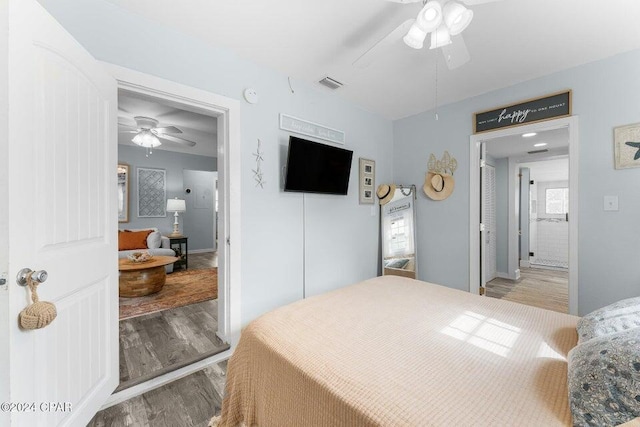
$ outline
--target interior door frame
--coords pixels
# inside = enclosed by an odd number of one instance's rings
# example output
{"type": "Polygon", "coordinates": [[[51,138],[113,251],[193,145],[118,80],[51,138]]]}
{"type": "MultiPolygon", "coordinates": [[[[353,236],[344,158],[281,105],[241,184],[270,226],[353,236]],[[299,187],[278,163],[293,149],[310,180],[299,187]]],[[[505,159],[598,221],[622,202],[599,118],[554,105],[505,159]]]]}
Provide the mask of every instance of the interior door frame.
{"type": "MultiPolygon", "coordinates": [[[[495,138],[518,135],[525,133],[567,128],[569,135],[569,293],[569,314],[578,315],[578,290],[579,286],[578,249],[579,188],[579,116],[574,116],[562,118],[483,133],[470,136],[470,172],[469,239],[470,243],[469,248],[469,292],[477,295],[480,291],[481,272],[480,259],[480,247],[481,243],[480,234],[480,155],[481,143],[495,138]]],[[[509,245],[513,245],[512,226],[510,217],[509,232],[509,245]]],[[[515,238],[517,245],[517,236],[515,238]]]]}
{"type": "Polygon", "coordinates": [[[219,273],[218,300],[218,336],[231,345],[230,350],[224,352],[112,395],[103,408],[108,407],[189,374],[211,363],[228,358],[233,351],[239,339],[241,327],[241,168],[240,101],[122,67],[109,63],[101,63],[117,81],[117,88],[157,98],[217,117],[218,133],[218,178],[222,193],[219,216],[218,231],[222,244],[218,246],[219,262],[223,267],[219,273]]]}

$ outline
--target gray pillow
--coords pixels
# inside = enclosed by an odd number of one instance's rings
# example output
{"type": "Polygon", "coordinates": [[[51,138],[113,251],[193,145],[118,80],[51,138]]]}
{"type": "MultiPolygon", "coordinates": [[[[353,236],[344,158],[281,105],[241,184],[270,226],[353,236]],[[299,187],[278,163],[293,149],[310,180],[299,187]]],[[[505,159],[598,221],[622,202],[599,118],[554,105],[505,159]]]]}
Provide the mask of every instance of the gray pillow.
{"type": "Polygon", "coordinates": [[[630,330],[595,338],[580,344],[568,353],[568,378],[569,400],[574,426],[612,426],[622,424],[640,416],[640,327],[630,330]]]}
{"type": "Polygon", "coordinates": [[[586,341],[593,338],[603,336],[607,334],[619,332],[632,328],[640,327],[640,297],[636,297],[623,300],[617,302],[597,310],[583,317],[578,321],[577,328],[579,343],[586,341]]]}

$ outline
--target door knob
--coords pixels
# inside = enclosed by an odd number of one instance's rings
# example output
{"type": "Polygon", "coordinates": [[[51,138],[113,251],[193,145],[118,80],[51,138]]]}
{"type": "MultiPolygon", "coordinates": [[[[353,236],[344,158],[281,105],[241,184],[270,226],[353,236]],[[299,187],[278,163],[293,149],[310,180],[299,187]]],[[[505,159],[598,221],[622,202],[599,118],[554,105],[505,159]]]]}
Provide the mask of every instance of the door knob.
{"type": "Polygon", "coordinates": [[[31,276],[32,280],[38,283],[42,283],[46,281],[48,277],[48,274],[46,270],[41,270],[33,272],[30,268],[24,268],[18,272],[16,279],[17,283],[21,286],[27,286],[27,278],[28,274],[33,273],[31,276]]]}

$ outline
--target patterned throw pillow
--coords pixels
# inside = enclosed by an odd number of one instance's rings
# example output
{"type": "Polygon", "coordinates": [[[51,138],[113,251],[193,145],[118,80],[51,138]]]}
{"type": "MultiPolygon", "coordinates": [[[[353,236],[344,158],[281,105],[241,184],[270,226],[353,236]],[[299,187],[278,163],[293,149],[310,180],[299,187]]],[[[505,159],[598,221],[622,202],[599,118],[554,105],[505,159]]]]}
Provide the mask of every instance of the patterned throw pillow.
{"type": "Polygon", "coordinates": [[[640,296],[619,301],[610,305],[597,310],[581,318],[577,325],[577,329],[579,340],[579,344],[593,338],[619,332],[633,328],[640,327],[640,296]]]}
{"type": "Polygon", "coordinates": [[[570,405],[574,426],[612,426],[622,424],[640,416],[640,327],[630,330],[591,339],[570,350],[568,362],[568,384],[570,405]]]}

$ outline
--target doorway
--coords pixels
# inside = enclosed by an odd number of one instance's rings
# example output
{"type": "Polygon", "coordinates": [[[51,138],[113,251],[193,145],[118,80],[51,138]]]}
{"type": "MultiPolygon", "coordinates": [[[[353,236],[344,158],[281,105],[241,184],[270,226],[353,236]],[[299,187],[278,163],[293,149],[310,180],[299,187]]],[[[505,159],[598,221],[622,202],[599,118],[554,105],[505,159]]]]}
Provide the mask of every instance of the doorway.
{"type": "MultiPolygon", "coordinates": [[[[174,175],[179,176],[179,185],[167,187],[167,197],[185,199],[186,211],[180,212],[179,230],[186,238],[192,224],[187,225],[189,209],[192,214],[208,205],[217,207],[217,214],[213,215],[213,209],[208,210],[207,227],[211,236],[210,242],[201,248],[197,241],[201,233],[193,233],[194,239],[171,239],[171,249],[180,245],[181,257],[186,256],[178,269],[181,274],[200,273],[204,270],[217,270],[217,299],[206,298],[203,302],[185,306],[184,310],[189,311],[177,316],[186,323],[178,328],[185,341],[190,342],[196,351],[190,355],[180,351],[165,355],[167,360],[173,360],[171,368],[160,370],[159,375],[149,375],[140,383],[114,393],[102,409],[172,381],[177,378],[229,357],[231,348],[238,342],[240,328],[240,201],[239,197],[240,175],[239,102],[237,101],[109,64],[103,64],[117,79],[119,92],[126,91],[138,97],[145,97],[157,100],[163,104],[183,111],[182,116],[199,115],[210,117],[214,121],[217,144],[213,150],[213,165],[199,163],[195,168],[180,161],[174,175]],[[216,176],[210,175],[211,187],[197,192],[203,200],[198,201],[198,207],[187,191],[192,185],[184,185],[183,179],[188,171],[214,172],[216,176]],[[198,337],[203,338],[214,344],[211,348],[199,345],[198,337]],[[188,327],[187,321],[201,322],[201,327],[188,327]],[[213,258],[208,254],[201,255],[202,250],[209,251],[215,248],[216,252],[213,258]],[[219,183],[219,192],[215,190],[215,182],[219,183]],[[232,235],[235,243],[230,245],[232,235]],[[214,194],[220,196],[213,200],[214,194]]],[[[162,315],[161,313],[150,313],[150,317],[162,315]]],[[[149,157],[155,156],[160,152],[156,150],[149,157]]],[[[190,195],[196,197],[196,190],[190,195]]],[[[167,334],[159,333],[160,338],[167,334]]]]}
{"type": "MultiPolygon", "coordinates": [[[[471,136],[471,158],[470,188],[477,191],[470,191],[470,293],[483,293],[487,282],[504,280],[501,289],[505,294],[514,290],[514,284],[530,279],[529,272],[567,276],[563,280],[569,284],[565,287],[567,311],[572,314],[577,314],[578,264],[577,230],[578,182],[578,117],[569,117],[471,136]],[[556,272],[557,267],[541,265],[531,255],[531,237],[532,229],[536,232],[540,230],[538,217],[532,227],[532,209],[538,214],[538,204],[532,205],[530,182],[525,176],[531,172],[531,163],[562,159],[568,166],[568,181],[566,189],[548,193],[550,197],[557,196],[562,192],[562,202],[567,211],[562,217],[567,234],[568,250],[565,257],[567,263],[556,272]],[[500,154],[497,146],[502,144],[504,150],[512,150],[506,155],[500,154]],[[493,195],[486,187],[495,187],[493,195]],[[494,253],[495,257],[495,278],[493,274],[494,253]],[[527,138],[522,134],[538,134],[527,138]],[[489,184],[493,178],[495,184],[489,184]]],[[[548,279],[537,274],[532,280],[537,281],[536,290],[540,290],[540,282],[548,279]]],[[[560,221],[560,213],[554,220],[560,221]]]]}

